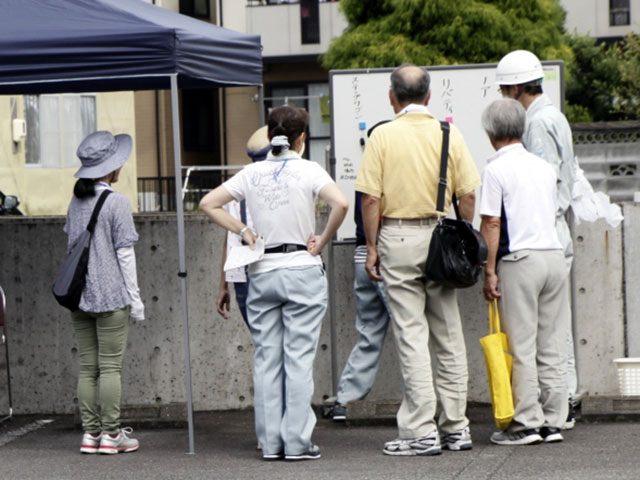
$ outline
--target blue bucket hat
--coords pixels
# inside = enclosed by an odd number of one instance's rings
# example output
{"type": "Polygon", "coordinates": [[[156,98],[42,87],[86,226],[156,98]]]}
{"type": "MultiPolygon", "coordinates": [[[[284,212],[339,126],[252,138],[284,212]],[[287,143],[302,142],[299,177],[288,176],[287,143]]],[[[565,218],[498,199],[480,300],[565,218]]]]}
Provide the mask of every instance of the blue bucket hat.
{"type": "Polygon", "coordinates": [[[75,178],[95,179],[103,177],[123,166],[131,154],[133,144],[131,135],[125,134],[113,135],[110,131],[98,131],[89,135],[82,141],[77,150],[77,154],[83,166],[74,174],[75,178]]]}

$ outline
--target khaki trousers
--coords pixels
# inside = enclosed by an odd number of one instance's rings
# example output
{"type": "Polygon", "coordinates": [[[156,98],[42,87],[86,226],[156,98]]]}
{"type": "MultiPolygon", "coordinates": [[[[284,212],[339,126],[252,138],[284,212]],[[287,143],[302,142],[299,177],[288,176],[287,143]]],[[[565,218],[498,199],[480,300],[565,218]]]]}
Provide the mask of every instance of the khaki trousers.
{"type": "Polygon", "coordinates": [[[436,225],[414,226],[402,226],[382,225],[378,240],[381,270],[392,314],[392,323],[405,389],[404,395],[397,417],[400,438],[406,439],[424,436],[435,431],[436,391],[442,407],[438,425],[443,433],[451,433],[466,427],[469,422],[466,416],[466,409],[468,376],[466,351],[455,290],[440,287],[425,277],[425,268],[430,239],[436,225]],[[433,349],[435,364],[435,378],[432,372],[430,348],[433,349]]]}
{"type": "Polygon", "coordinates": [[[566,380],[567,354],[566,339],[571,317],[569,305],[568,278],[564,257],[561,250],[522,250],[505,256],[499,262],[498,268],[499,284],[502,296],[499,302],[502,330],[507,334],[513,358],[512,385],[515,413],[509,430],[516,431],[544,426],[562,428],[568,415],[568,393],[566,380]]]}
{"type": "Polygon", "coordinates": [[[115,435],[120,427],[121,377],[122,364],[128,338],[130,306],[123,309],[104,313],[88,313],[78,309],[71,313],[76,341],[78,346],[80,368],[77,388],[78,402],[83,429],[86,432],[96,433],[101,431],[115,435]]]}

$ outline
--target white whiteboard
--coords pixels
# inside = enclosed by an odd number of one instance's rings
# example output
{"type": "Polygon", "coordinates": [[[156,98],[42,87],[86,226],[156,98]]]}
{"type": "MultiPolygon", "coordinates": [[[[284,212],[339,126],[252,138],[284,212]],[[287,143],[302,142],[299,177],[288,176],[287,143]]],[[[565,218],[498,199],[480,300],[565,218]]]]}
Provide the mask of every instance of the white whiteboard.
{"type": "MultiPolygon", "coordinates": [[[[366,131],[380,121],[393,119],[394,114],[388,98],[392,68],[361,70],[330,70],[331,138],[332,158],[336,160],[332,173],[338,185],[350,201],[349,213],[337,233],[338,241],[355,238],[355,223],[353,217],[355,180],[364,148],[361,144],[361,138],[366,142],[366,131]]],[[[494,152],[481,125],[481,114],[485,107],[494,100],[502,98],[494,82],[496,64],[479,64],[475,65],[427,67],[431,80],[431,98],[428,105],[429,110],[436,118],[454,123],[461,131],[480,173],[483,169],[487,160],[494,152]]],[[[545,76],[543,85],[544,91],[558,108],[564,110],[564,78],[563,61],[543,62],[545,76]]]]}

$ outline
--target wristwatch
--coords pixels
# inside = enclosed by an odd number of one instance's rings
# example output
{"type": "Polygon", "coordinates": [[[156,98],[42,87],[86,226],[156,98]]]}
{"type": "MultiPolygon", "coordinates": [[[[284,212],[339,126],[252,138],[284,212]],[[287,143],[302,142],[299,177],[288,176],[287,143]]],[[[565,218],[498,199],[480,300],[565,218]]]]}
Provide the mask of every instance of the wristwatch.
{"type": "Polygon", "coordinates": [[[240,230],[239,234],[242,238],[244,234],[248,229],[249,231],[249,228],[250,227],[246,226],[240,230]]]}

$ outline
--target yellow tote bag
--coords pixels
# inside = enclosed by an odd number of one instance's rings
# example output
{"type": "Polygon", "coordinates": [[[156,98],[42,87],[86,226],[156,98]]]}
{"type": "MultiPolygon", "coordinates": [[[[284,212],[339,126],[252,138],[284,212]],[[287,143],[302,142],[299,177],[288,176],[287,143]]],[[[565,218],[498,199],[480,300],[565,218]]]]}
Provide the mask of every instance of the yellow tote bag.
{"type": "Polygon", "coordinates": [[[489,335],[479,339],[484,352],[495,421],[498,429],[503,430],[510,424],[514,414],[514,409],[511,384],[512,357],[508,350],[508,342],[506,334],[500,331],[500,319],[496,299],[489,303],[489,335]]]}

